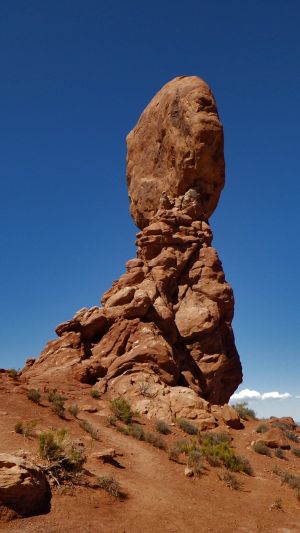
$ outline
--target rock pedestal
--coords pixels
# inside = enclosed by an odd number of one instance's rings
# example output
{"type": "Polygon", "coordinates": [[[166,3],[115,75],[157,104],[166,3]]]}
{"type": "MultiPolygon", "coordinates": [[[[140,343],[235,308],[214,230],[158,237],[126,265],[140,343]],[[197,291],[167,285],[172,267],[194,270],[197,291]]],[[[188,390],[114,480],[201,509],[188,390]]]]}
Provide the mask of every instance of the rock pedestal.
{"type": "MultiPolygon", "coordinates": [[[[214,404],[225,404],[242,380],[241,366],[231,325],[234,309],[233,291],[226,280],[217,252],[212,246],[212,234],[208,219],[217,204],[224,182],[223,132],[212,93],[204,81],[196,77],[179,77],[163,87],[142,114],[136,126],[128,136],[127,178],[131,203],[131,212],[141,232],[137,234],[137,257],[127,262],[127,270],[102,297],[102,307],[83,308],[69,321],[59,325],[56,329],[59,338],[49,343],[37,362],[30,360],[22,373],[30,380],[41,374],[50,381],[71,378],[98,386],[103,392],[122,389],[122,383],[128,387],[138,382],[140,387],[154,386],[168,387],[187,387],[194,391],[194,398],[200,397],[214,404]]],[[[147,391],[141,391],[141,396],[147,396],[147,391]]]]}

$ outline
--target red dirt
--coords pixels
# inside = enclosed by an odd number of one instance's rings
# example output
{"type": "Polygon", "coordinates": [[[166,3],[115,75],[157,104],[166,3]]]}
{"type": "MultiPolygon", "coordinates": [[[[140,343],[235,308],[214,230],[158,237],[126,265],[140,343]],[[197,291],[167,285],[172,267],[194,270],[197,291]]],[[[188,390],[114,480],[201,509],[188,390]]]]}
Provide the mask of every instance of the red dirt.
{"type": "MultiPolygon", "coordinates": [[[[15,533],[66,533],[70,532],[91,533],[140,533],[165,532],[172,533],[183,532],[200,533],[204,532],[229,533],[273,532],[280,533],[300,532],[300,504],[293,490],[285,485],[281,485],[280,479],[272,472],[275,465],[284,470],[300,475],[300,459],[294,456],[291,451],[287,451],[285,459],[277,459],[272,451],[272,457],[257,455],[249,445],[257,436],[255,430],[260,421],[246,421],[244,430],[227,430],[233,438],[233,445],[239,453],[248,458],[254,470],[254,476],[235,474],[242,485],[240,491],[230,490],[218,476],[223,469],[207,466],[203,475],[197,478],[187,478],[184,474],[184,465],[171,462],[166,452],[122,434],[107,424],[106,418],[109,411],[107,401],[91,399],[89,386],[65,387],[66,403],[90,404],[98,408],[98,412],[93,414],[80,411],[79,418],[84,418],[99,430],[100,440],[95,442],[79,426],[78,421],[69,416],[67,421],[62,420],[52,413],[47,401],[43,401],[44,406],[39,406],[27,399],[25,386],[2,374],[0,378],[0,451],[13,453],[21,449],[29,452],[37,459],[38,447],[36,437],[26,438],[14,432],[15,423],[21,420],[37,420],[37,430],[66,427],[74,438],[80,437],[85,443],[88,455],[87,469],[97,475],[112,474],[129,497],[124,501],[118,501],[100,489],[74,487],[70,492],[53,490],[52,507],[49,514],[1,523],[0,531],[15,533]],[[111,447],[121,454],[117,459],[124,468],[102,463],[91,457],[92,453],[111,447]],[[271,503],[280,498],[283,510],[270,510],[271,503]]],[[[172,435],[161,437],[170,445],[172,441],[187,437],[176,427],[172,427],[172,435]]],[[[142,417],[139,421],[149,430],[154,431],[153,423],[142,417]]]]}

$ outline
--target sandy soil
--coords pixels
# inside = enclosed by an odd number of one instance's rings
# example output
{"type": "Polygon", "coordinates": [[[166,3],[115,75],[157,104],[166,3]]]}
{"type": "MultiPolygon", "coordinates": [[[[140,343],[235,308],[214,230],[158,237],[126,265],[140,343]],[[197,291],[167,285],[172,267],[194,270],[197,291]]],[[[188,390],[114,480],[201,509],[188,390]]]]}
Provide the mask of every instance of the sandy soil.
{"type": "MultiPolygon", "coordinates": [[[[254,470],[254,476],[236,474],[242,486],[239,491],[231,490],[219,477],[221,469],[208,466],[199,478],[187,478],[184,474],[185,465],[171,462],[166,452],[118,432],[107,424],[108,405],[106,401],[91,399],[88,387],[65,388],[64,393],[68,403],[89,404],[97,407],[97,413],[80,412],[79,417],[87,420],[99,431],[100,441],[94,441],[79,426],[78,422],[69,415],[67,421],[62,420],[52,413],[47,403],[40,407],[27,399],[25,387],[4,375],[0,375],[0,452],[28,451],[37,458],[37,441],[36,437],[26,438],[14,432],[14,424],[21,420],[36,420],[38,430],[66,427],[74,439],[80,437],[85,444],[88,455],[87,469],[98,475],[111,474],[117,479],[128,496],[125,501],[118,501],[100,489],[77,487],[68,491],[53,490],[51,510],[49,514],[0,523],[0,531],[14,533],[148,533],[152,532],[183,533],[214,532],[218,533],[245,532],[285,533],[300,532],[300,503],[297,499],[294,491],[285,485],[281,485],[280,479],[273,472],[274,465],[300,475],[300,459],[294,456],[291,451],[286,451],[286,459],[258,455],[251,448],[250,444],[257,436],[255,430],[259,421],[248,421],[243,430],[230,430],[236,451],[249,459],[254,470]],[[121,454],[118,458],[121,468],[103,463],[92,457],[92,453],[111,447],[121,454]],[[283,510],[270,510],[272,503],[280,497],[283,510]]],[[[175,440],[186,437],[177,427],[172,427],[172,435],[163,437],[169,446],[175,440]]],[[[141,417],[140,422],[150,431],[154,431],[152,423],[141,417]]]]}

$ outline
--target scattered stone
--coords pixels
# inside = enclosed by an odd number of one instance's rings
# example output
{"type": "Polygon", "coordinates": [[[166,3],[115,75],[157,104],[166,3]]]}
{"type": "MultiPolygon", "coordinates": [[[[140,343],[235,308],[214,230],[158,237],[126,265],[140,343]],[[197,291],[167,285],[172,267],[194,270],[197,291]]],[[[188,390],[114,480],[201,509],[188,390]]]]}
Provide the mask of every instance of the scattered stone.
{"type": "Polygon", "coordinates": [[[188,477],[192,477],[194,476],[194,472],[193,469],[192,469],[188,467],[186,467],[184,471],[185,476],[188,477]]]}
{"type": "Polygon", "coordinates": [[[90,413],[96,413],[98,411],[97,407],[90,405],[82,405],[84,406],[80,406],[80,411],[82,411],[90,413]]]}
{"type": "Polygon", "coordinates": [[[231,406],[227,404],[225,404],[221,409],[221,415],[224,421],[227,426],[233,429],[241,429],[244,427],[236,410],[231,406]]]}

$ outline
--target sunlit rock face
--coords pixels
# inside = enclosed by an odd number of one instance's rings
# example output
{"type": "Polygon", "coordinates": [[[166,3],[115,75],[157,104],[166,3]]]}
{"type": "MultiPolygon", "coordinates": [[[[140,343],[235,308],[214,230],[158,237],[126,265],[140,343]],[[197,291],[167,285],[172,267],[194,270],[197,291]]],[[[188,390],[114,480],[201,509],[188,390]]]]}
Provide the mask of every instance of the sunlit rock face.
{"type": "Polygon", "coordinates": [[[156,400],[169,394],[174,406],[186,401],[183,409],[193,409],[200,398],[216,404],[225,404],[242,380],[242,371],[231,325],[234,309],[234,300],[231,287],[227,282],[216,250],[211,246],[212,234],[208,219],[216,207],[224,184],[223,132],[213,95],[207,84],[198,77],[177,77],[164,86],[145,109],[137,124],[127,137],[127,178],[132,217],[141,230],[137,237],[137,257],[127,262],[126,271],[101,298],[102,306],[82,309],[69,321],[59,325],[56,330],[60,339],[50,342],[36,362],[30,361],[22,374],[30,380],[38,379],[42,372],[50,382],[69,378],[96,385],[100,390],[146,396],[144,387],[154,387],[156,400]],[[190,395],[182,394],[183,388],[190,388],[190,395]]]}

